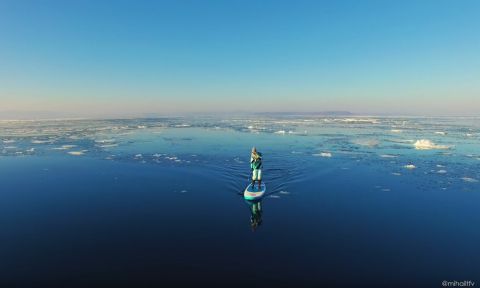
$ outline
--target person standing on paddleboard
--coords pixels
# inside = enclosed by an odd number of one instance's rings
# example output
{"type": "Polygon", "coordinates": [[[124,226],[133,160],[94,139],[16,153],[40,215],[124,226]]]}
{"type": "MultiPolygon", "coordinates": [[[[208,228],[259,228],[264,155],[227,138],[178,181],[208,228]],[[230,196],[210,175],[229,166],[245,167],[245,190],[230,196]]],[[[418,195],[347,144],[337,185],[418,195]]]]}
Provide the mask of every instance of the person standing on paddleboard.
{"type": "Polygon", "coordinates": [[[261,178],[262,170],[261,172],[262,164],[262,155],[261,153],[257,151],[255,147],[253,147],[251,153],[251,157],[250,161],[252,172],[252,189],[254,189],[255,183],[255,181],[258,181],[258,190],[261,190],[261,178]]]}

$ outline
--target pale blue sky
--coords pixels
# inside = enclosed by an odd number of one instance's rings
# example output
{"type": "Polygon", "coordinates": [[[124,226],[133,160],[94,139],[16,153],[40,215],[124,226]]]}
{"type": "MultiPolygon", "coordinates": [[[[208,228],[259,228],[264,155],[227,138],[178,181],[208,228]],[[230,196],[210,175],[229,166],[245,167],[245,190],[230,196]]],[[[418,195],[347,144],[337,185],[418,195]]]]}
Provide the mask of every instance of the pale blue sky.
{"type": "Polygon", "coordinates": [[[47,111],[58,114],[90,116],[127,115],[145,113],[172,113],[222,111],[302,111],[347,110],[364,114],[480,115],[480,1],[221,1],[38,1],[0,0],[0,111],[47,111]]]}

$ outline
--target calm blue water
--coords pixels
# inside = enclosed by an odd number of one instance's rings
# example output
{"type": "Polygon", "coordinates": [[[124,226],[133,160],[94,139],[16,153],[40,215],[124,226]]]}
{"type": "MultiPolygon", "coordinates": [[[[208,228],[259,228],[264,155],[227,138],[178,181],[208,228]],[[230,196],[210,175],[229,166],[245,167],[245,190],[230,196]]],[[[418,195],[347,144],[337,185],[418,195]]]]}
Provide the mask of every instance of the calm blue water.
{"type": "Polygon", "coordinates": [[[0,287],[18,287],[167,286],[189,286],[312,287],[440,287],[443,280],[480,280],[480,118],[324,118],[292,116],[277,118],[175,118],[118,120],[0,121],[0,287]],[[243,199],[242,192],[249,182],[249,151],[255,145],[264,155],[264,180],[268,193],[260,203],[249,203],[243,199]],[[251,226],[251,216],[262,222],[255,230],[251,226]]]}

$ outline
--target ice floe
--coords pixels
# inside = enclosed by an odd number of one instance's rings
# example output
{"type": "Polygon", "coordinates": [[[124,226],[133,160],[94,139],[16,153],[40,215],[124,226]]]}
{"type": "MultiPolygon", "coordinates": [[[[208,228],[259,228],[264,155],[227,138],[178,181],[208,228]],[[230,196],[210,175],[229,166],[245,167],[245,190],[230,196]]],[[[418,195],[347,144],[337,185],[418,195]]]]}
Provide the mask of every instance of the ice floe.
{"type": "Polygon", "coordinates": [[[36,144],[42,144],[49,143],[52,141],[50,140],[32,140],[31,143],[36,144]]]}
{"type": "Polygon", "coordinates": [[[450,147],[445,145],[438,145],[431,141],[432,140],[424,139],[419,139],[421,140],[417,140],[413,145],[417,150],[423,150],[442,149],[450,149],[450,147]]]}
{"type": "Polygon", "coordinates": [[[332,154],[329,152],[323,152],[319,153],[313,154],[313,156],[321,157],[325,157],[328,158],[332,157],[332,154]]]}
{"type": "Polygon", "coordinates": [[[118,144],[114,143],[112,144],[107,144],[101,145],[98,147],[105,148],[109,148],[118,146],[118,144]]]}
{"type": "Polygon", "coordinates": [[[381,154],[380,157],[383,158],[395,158],[399,157],[397,155],[385,154],[381,154]]]}
{"type": "Polygon", "coordinates": [[[412,164],[409,164],[402,166],[407,169],[415,169],[416,167],[416,166],[412,164]]]}
{"type": "Polygon", "coordinates": [[[100,140],[95,140],[96,143],[111,143],[117,141],[114,139],[98,139],[100,140]]]}
{"type": "Polygon", "coordinates": [[[51,149],[53,150],[67,150],[78,146],[76,145],[63,145],[59,147],[55,147],[51,149]]]}
{"type": "Polygon", "coordinates": [[[378,119],[364,118],[345,118],[343,119],[334,119],[336,120],[340,120],[338,121],[352,124],[379,124],[379,123],[378,119]]]}
{"type": "Polygon", "coordinates": [[[480,182],[478,180],[473,178],[467,177],[462,177],[461,179],[466,182],[473,183],[475,183],[480,182]]]}

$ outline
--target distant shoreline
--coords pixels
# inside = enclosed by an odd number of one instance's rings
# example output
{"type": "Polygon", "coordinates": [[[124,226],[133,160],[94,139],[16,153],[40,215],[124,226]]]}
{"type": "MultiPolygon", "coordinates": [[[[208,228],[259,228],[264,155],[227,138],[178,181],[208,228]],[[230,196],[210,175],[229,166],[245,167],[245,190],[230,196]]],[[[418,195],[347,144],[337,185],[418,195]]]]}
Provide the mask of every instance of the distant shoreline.
{"type": "Polygon", "coordinates": [[[330,114],[322,112],[255,112],[251,113],[198,113],[163,115],[140,115],[122,116],[116,115],[100,117],[96,116],[86,117],[57,117],[53,118],[45,117],[21,117],[16,119],[12,118],[2,118],[0,115],[0,122],[24,122],[47,121],[68,121],[103,120],[120,120],[143,119],[183,118],[210,117],[233,117],[231,118],[240,117],[251,118],[255,117],[264,118],[287,117],[298,117],[321,118],[403,118],[407,119],[418,118],[429,118],[433,119],[437,118],[446,119],[452,118],[459,119],[472,119],[479,118],[480,115],[449,115],[445,116],[419,115],[379,115],[374,114],[370,115],[354,114],[330,114]]]}

